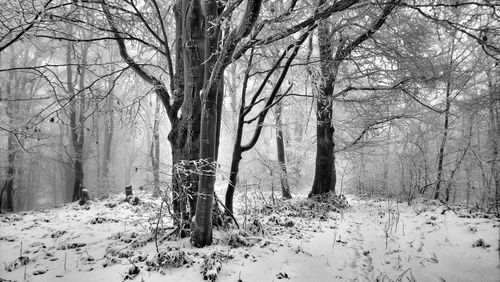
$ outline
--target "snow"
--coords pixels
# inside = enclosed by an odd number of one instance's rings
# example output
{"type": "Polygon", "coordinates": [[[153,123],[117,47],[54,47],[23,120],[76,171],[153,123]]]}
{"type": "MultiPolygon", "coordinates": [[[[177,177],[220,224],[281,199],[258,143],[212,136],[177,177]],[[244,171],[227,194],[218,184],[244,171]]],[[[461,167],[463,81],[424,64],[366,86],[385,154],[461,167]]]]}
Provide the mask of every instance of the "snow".
{"type": "MultiPolygon", "coordinates": [[[[170,241],[157,241],[162,258],[158,260],[154,236],[160,202],[145,195],[139,195],[142,201],[135,206],[123,201],[119,196],[81,207],[75,203],[56,208],[39,211],[0,215],[0,278],[15,281],[122,281],[126,279],[134,281],[203,281],[203,276],[218,281],[275,281],[279,280],[302,281],[500,281],[499,240],[499,219],[492,216],[456,208],[449,210],[443,205],[431,201],[419,200],[410,206],[392,201],[347,197],[350,207],[339,212],[330,211],[314,216],[317,207],[300,198],[281,203],[279,208],[265,208],[248,215],[257,225],[249,221],[245,230],[214,230],[214,245],[201,249],[192,247],[188,238],[170,241]]],[[[172,231],[170,219],[165,215],[160,225],[162,234],[172,231]]]]}

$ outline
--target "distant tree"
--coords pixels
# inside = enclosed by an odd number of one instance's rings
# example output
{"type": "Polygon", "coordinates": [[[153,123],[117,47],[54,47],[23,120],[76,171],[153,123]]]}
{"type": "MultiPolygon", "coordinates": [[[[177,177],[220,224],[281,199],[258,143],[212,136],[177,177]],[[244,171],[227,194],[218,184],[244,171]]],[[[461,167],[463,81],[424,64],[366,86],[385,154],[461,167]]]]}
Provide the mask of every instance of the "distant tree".
{"type": "MultiPolygon", "coordinates": [[[[16,179],[16,157],[20,150],[16,133],[16,127],[15,125],[18,119],[19,110],[19,106],[15,101],[14,92],[18,90],[16,86],[21,82],[21,79],[15,80],[15,72],[10,72],[7,83],[5,87],[5,97],[8,101],[6,111],[10,128],[11,128],[8,133],[7,146],[7,150],[8,158],[6,178],[5,183],[0,193],[0,210],[3,209],[10,212],[14,211],[14,186],[16,179]],[[3,208],[2,206],[5,195],[5,205],[3,208]]],[[[11,66],[14,67],[16,60],[16,55],[12,53],[11,60],[11,66]]]]}
{"type": "Polygon", "coordinates": [[[280,166],[281,171],[279,172],[281,185],[282,197],[286,199],[292,198],[290,191],[290,188],[288,182],[286,165],[285,152],[285,146],[283,130],[282,117],[282,106],[281,102],[277,102],[275,108],[276,132],[277,156],[278,162],[280,166]]]}
{"type": "MultiPolygon", "coordinates": [[[[82,59],[76,63],[77,67],[77,75],[74,77],[72,56],[75,51],[73,44],[69,41],[66,48],[66,80],[68,96],[71,100],[69,114],[71,140],[74,151],[73,166],[75,175],[74,180],[72,201],[76,201],[80,199],[84,183],[84,158],[83,154],[86,128],[85,127],[85,119],[86,103],[84,91],[85,91],[85,80],[88,51],[90,47],[89,43],[84,44],[80,55],[82,59]],[[75,80],[77,83],[77,89],[75,89],[75,80]]],[[[69,25],[69,33],[72,33],[72,27],[69,25]]]]}

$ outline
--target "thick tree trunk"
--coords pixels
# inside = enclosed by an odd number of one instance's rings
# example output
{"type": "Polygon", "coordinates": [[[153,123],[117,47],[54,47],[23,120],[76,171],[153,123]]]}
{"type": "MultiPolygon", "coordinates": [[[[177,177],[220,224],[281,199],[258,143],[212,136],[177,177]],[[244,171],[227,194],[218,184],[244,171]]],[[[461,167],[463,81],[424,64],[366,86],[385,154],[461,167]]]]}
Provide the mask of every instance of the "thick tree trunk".
{"type": "Polygon", "coordinates": [[[215,166],[216,148],[217,118],[217,89],[214,94],[208,91],[205,95],[202,111],[201,138],[200,159],[202,163],[201,167],[202,171],[199,182],[198,197],[196,210],[195,223],[192,238],[196,246],[201,247],[212,244],[212,212],[214,200],[215,166]]]}
{"type": "Polygon", "coordinates": [[[183,29],[182,40],[184,43],[183,49],[184,67],[184,99],[182,107],[181,129],[183,140],[179,140],[182,148],[181,160],[189,160],[186,164],[185,169],[189,171],[188,182],[186,188],[189,195],[190,217],[195,216],[199,177],[195,161],[199,160],[200,144],[201,105],[200,94],[204,86],[204,67],[205,41],[204,18],[200,0],[183,1],[183,29]]]}
{"type": "Polygon", "coordinates": [[[288,199],[292,198],[288,182],[286,166],[285,153],[283,132],[282,117],[282,108],[281,103],[277,103],[275,107],[276,131],[277,153],[278,162],[280,166],[281,171],[280,172],[280,178],[282,194],[282,197],[288,199]]]}
{"type": "Polygon", "coordinates": [[[193,6],[190,1],[178,1],[174,9],[176,24],[176,62],[174,107],[182,107],[182,115],[179,119],[172,121],[172,127],[169,135],[172,151],[172,160],[173,164],[172,175],[172,200],[176,226],[181,230],[190,226],[191,218],[195,216],[199,176],[197,170],[197,161],[199,157],[201,110],[200,92],[203,88],[204,78],[204,70],[203,65],[204,57],[204,41],[203,18],[201,7],[197,5],[193,6]],[[189,211],[186,209],[189,204],[189,211]]]}
{"type": "MultiPolygon", "coordinates": [[[[218,104],[219,98],[222,93],[219,93],[220,87],[220,77],[215,76],[212,84],[209,80],[203,92],[203,97],[201,119],[200,157],[202,172],[199,178],[198,197],[196,208],[195,224],[192,234],[192,239],[196,247],[203,247],[212,243],[212,212],[214,204],[214,189],[216,170],[216,162],[218,147],[218,136],[220,124],[218,113],[221,108],[218,104]]],[[[219,38],[219,28],[212,24],[218,14],[218,6],[216,0],[207,0],[205,3],[205,21],[204,25],[206,29],[205,52],[205,60],[204,75],[206,79],[210,79],[217,57],[216,55],[219,38]]],[[[197,7],[194,3],[192,7],[197,7]]]]}
{"type": "Polygon", "coordinates": [[[183,181],[187,181],[178,176],[178,170],[175,165],[180,163],[180,155],[181,153],[178,147],[175,143],[171,141],[172,161],[174,165],[172,168],[172,203],[174,215],[174,224],[179,230],[181,237],[185,237],[187,234],[183,233],[184,228],[189,225],[190,220],[189,217],[189,213],[187,203],[187,197],[186,193],[183,188],[183,181]]]}
{"type": "Polygon", "coordinates": [[[319,99],[317,102],[317,147],[314,179],[311,192],[310,192],[309,197],[330,192],[335,192],[336,176],[335,164],[334,145],[333,136],[334,130],[331,118],[332,108],[328,101],[324,99],[319,99]]]}
{"type": "MultiPolygon", "coordinates": [[[[318,31],[320,59],[321,80],[321,84],[318,90],[317,107],[316,111],[317,119],[317,130],[315,171],[313,185],[309,197],[330,192],[335,192],[336,178],[335,159],[333,133],[334,135],[334,128],[332,124],[332,106],[330,98],[334,91],[334,86],[341,60],[339,59],[334,61],[333,56],[333,47],[331,38],[333,35],[327,23],[320,23],[318,31]]],[[[339,44],[337,52],[343,48],[342,42],[339,44]]]]}
{"type": "MultiPolygon", "coordinates": [[[[172,203],[174,215],[174,224],[177,228],[182,238],[187,235],[183,232],[185,223],[189,224],[189,214],[187,208],[187,197],[182,187],[182,179],[178,178],[176,165],[180,163],[181,157],[183,157],[182,147],[183,141],[181,139],[184,134],[180,131],[185,129],[180,124],[180,119],[171,120],[171,130],[168,136],[170,142],[172,155],[172,203]]],[[[184,99],[184,57],[183,24],[184,6],[182,1],[178,0],[173,8],[176,29],[175,36],[175,58],[174,91],[173,95],[174,101],[174,107],[173,111],[177,114],[177,111],[183,103],[184,99]]]]}

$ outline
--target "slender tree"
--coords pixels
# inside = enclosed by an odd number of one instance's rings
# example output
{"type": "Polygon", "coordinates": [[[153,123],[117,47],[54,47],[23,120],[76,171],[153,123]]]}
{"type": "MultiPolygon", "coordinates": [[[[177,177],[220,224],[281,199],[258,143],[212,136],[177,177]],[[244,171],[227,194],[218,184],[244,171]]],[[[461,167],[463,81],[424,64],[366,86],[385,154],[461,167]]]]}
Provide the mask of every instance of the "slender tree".
{"type": "Polygon", "coordinates": [[[283,130],[282,117],[282,106],[281,102],[277,102],[275,108],[276,135],[277,153],[277,157],[280,168],[280,179],[282,195],[283,198],[288,199],[292,198],[288,182],[286,165],[285,154],[285,146],[283,130]]]}
{"type": "Polygon", "coordinates": [[[299,49],[305,40],[316,27],[314,24],[307,30],[301,36],[295,43],[288,45],[279,58],[274,64],[271,69],[266,75],[264,79],[248,104],[246,101],[247,88],[251,64],[252,66],[253,50],[250,56],[249,62],[249,66],[246,71],[244,76],[241,97],[240,108],[238,118],[238,124],[233,152],[230,171],[229,183],[226,191],[225,204],[228,213],[233,213],[233,198],[239,170],[239,166],[243,153],[253,148],[256,144],[259,138],[263,128],[265,119],[270,108],[282,99],[291,88],[290,86],[279,98],[278,93],[295,57],[297,56],[299,49]],[[282,68],[280,75],[269,96],[263,100],[265,100],[264,108],[253,118],[246,119],[261,96],[265,86],[272,75],[278,69],[288,53],[290,54],[282,68]],[[253,135],[247,144],[242,144],[244,124],[253,122],[256,121],[256,127],[253,135]]]}

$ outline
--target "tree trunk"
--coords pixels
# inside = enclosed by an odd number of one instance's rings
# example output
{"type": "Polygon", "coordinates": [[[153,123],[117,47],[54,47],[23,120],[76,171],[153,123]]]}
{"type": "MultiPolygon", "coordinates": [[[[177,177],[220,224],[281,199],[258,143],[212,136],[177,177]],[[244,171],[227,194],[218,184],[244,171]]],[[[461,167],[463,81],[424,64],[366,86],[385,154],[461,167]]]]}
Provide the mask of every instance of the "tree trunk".
{"type": "MultiPolygon", "coordinates": [[[[178,169],[181,160],[190,160],[189,156],[184,152],[183,148],[187,138],[185,121],[182,117],[195,114],[192,104],[194,99],[187,99],[186,102],[192,106],[183,108],[183,113],[180,119],[170,119],[171,123],[171,129],[168,138],[171,146],[172,158],[172,203],[174,215],[174,224],[177,228],[181,237],[188,235],[184,232],[184,227],[190,223],[189,214],[187,204],[187,196],[183,188],[185,179],[178,169]],[[189,112],[184,112],[184,110],[192,110],[189,112]]],[[[178,0],[173,8],[176,27],[175,40],[175,52],[176,58],[175,62],[176,70],[174,76],[174,113],[184,103],[185,87],[184,79],[185,75],[184,66],[184,48],[183,33],[184,10],[185,6],[182,1],[178,0]]]]}
{"type": "Polygon", "coordinates": [[[217,126],[217,92],[216,88],[213,94],[210,90],[205,94],[202,112],[201,136],[200,157],[202,173],[199,178],[199,182],[198,197],[196,209],[195,224],[192,237],[195,246],[201,247],[212,244],[212,212],[214,200],[215,167],[216,147],[215,149],[217,126]]]}
{"type": "Polygon", "coordinates": [[[248,66],[244,77],[241,96],[240,106],[238,116],[234,145],[231,163],[229,179],[228,185],[226,191],[225,198],[226,214],[233,213],[233,201],[234,193],[236,185],[238,179],[239,165],[242,158],[243,148],[241,147],[243,131],[245,114],[244,113],[246,105],[246,92],[249,75],[249,71],[251,67],[253,56],[253,49],[250,57],[248,66]]]}
{"type": "Polygon", "coordinates": [[[172,167],[172,203],[174,214],[174,224],[178,229],[179,233],[183,238],[187,235],[183,231],[187,224],[189,226],[189,215],[187,203],[187,196],[185,191],[183,188],[183,183],[187,180],[180,177],[181,175],[175,165],[180,163],[180,157],[181,153],[177,144],[173,142],[174,140],[173,138],[170,143],[171,144],[172,158],[172,163],[174,164],[172,167]]]}
{"type": "Polygon", "coordinates": [[[203,88],[204,80],[204,42],[203,15],[199,0],[194,1],[177,1],[174,10],[176,25],[176,72],[174,78],[175,82],[174,107],[182,106],[182,116],[178,119],[171,119],[171,130],[168,137],[171,144],[173,165],[172,172],[172,199],[175,223],[184,237],[183,229],[190,226],[191,218],[195,216],[199,176],[197,170],[197,162],[199,158],[201,110],[200,92],[203,88]],[[189,212],[186,206],[189,205],[189,212]]]}
{"type": "MultiPolygon", "coordinates": [[[[111,185],[115,183],[112,181],[110,173],[111,165],[111,155],[112,143],[114,132],[114,120],[113,97],[113,91],[114,85],[112,75],[108,81],[108,91],[107,95],[106,102],[104,133],[104,143],[103,174],[104,186],[108,191],[111,185]]],[[[112,64],[111,69],[113,73],[114,67],[112,64]]]]}
{"type": "Polygon", "coordinates": [[[225,205],[227,209],[226,213],[228,214],[233,212],[233,201],[234,193],[236,185],[238,178],[239,166],[242,156],[243,150],[241,146],[242,138],[244,123],[244,117],[246,89],[247,85],[248,77],[248,71],[247,71],[243,85],[243,89],[241,99],[240,109],[239,111],[235,138],[230,171],[228,186],[226,190],[225,201],[225,205]]]}
{"type": "MultiPolygon", "coordinates": [[[[240,143],[236,143],[238,140],[238,134],[236,137],[235,144],[233,151],[231,164],[230,171],[228,186],[226,190],[225,199],[225,205],[227,209],[226,213],[228,214],[233,212],[233,201],[234,193],[238,178],[239,169],[239,165],[242,158],[242,154],[243,152],[241,148],[240,143]]],[[[241,143],[241,135],[239,138],[241,143]]],[[[240,127],[238,124],[238,130],[240,127]]]]}
{"type": "MultiPolygon", "coordinates": [[[[333,136],[334,130],[331,119],[332,107],[326,99],[318,99],[317,104],[317,146],[315,169],[314,179],[312,189],[308,197],[335,191],[336,178],[335,161],[333,136]]],[[[319,92],[325,93],[327,91],[323,90],[319,92]]]]}
{"type": "Polygon", "coordinates": [[[495,195],[495,207],[498,214],[498,205],[500,202],[500,182],[499,151],[500,127],[500,81],[499,77],[500,73],[500,67],[498,61],[494,66],[493,70],[488,73],[488,83],[490,104],[489,105],[489,113],[490,121],[489,138],[491,141],[491,163],[490,167],[493,183],[493,187],[495,195]]]}
{"type": "MultiPolygon", "coordinates": [[[[8,132],[7,145],[8,162],[7,165],[6,181],[2,190],[2,196],[0,199],[0,203],[4,200],[3,196],[5,195],[5,205],[3,209],[9,212],[14,211],[14,183],[16,175],[16,165],[15,163],[17,151],[17,139],[13,132],[8,132]]],[[[8,101],[6,112],[10,128],[15,128],[16,117],[19,113],[19,108],[15,101],[8,101]]],[[[13,99],[13,89],[17,90],[19,78],[15,77],[13,72],[11,72],[8,77],[8,81],[6,81],[6,95],[8,99],[13,99]],[[15,85],[12,85],[15,79],[15,85]]],[[[16,55],[12,54],[11,62],[11,66],[15,66],[16,55]]]]}
{"type": "MultiPolygon", "coordinates": [[[[96,121],[101,119],[100,115],[98,118],[93,117],[94,129],[93,133],[95,140],[95,142],[93,142],[95,146],[96,158],[95,162],[96,178],[96,187],[98,188],[99,192],[104,191],[105,182],[104,179],[103,174],[104,176],[103,164],[101,148],[100,136],[100,132],[99,121],[96,121]]],[[[105,125],[105,120],[104,122],[104,127],[105,125]]]]}
{"type": "Polygon", "coordinates": [[[183,29],[182,40],[184,43],[183,49],[184,67],[184,100],[182,106],[181,131],[181,136],[185,137],[181,142],[182,151],[181,160],[188,160],[184,168],[190,173],[187,177],[188,181],[183,188],[187,189],[189,195],[188,199],[190,210],[190,219],[195,215],[199,177],[195,161],[199,160],[200,144],[201,102],[200,97],[200,93],[203,89],[204,83],[204,56],[205,52],[204,45],[205,41],[204,32],[204,18],[200,0],[193,0],[189,1],[183,1],[183,20],[183,29]]]}
{"type": "MultiPolygon", "coordinates": [[[[77,159],[75,160],[74,165],[74,172],[75,179],[74,177],[73,192],[72,201],[76,201],[80,199],[83,188],[83,181],[84,175],[82,162],[80,160],[79,156],[76,156],[77,159]]],[[[81,150],[79,149],[78,149],[76,150],[81,150]]]]}
{"type": "MultiPolygon", "coordinates": [[[[312,188],[309,197],[335,191],[336,177],[335,161],[334,146],[335,146],[333,138],[334,130],[332,123],[332,106],[330,98],[334,91],[334,86],[340,61],[334,62],[333,56],[332,33],[327,23],[320,23],[318,31],[320,59],[321,83],[318,90],[317,107],[316,111],[317,117],[317,131],[315,173],[312,188]]],[[[338,48],[344,48],[340,42],[338,48]]]]}
{"type": "Polygon", "coordinates": [[[112,142],[114,130],[114,115],[112,107],[112,97],[108,97],[107,104],[106,116],[105,125],[104,140],[104,144],[103,173],[104,187],[108,190],[113,183],[110,173],[111,165],[111,156],[112,142]]]}
{"type": "MultiPolygon", "coordinates": [[[[220,123],[218,113],[220,107],[218,104],[219,98],[222,93],[219,93],[220,87],[219,81],[221,77],[215,76],[213,83],[208,82],[203,92],[203,97],[201,118],[200,159],[202,172],[199,178],[198,197],[196,208],[195,224],[192,234],[192,239],[195,246],[201,247],[212,244],[212,212],[214,204],[214,187],[215,179],[218,137],[220,123]]],[[[217,58],[216,53],[217,53],[219,37],[219,28],[214,25],[214,21],[218,15],[218,6],[216,0],[207,0],[205,3],[205,21],[204,25],[206,29],[205,52],[205,60],[204,75],[206,79],[210,79],[217,58]]],[[[196,1],[193,1],[193,8],[197,7],[196,1]]]]}
{"type": "Polygon", "coordinates": [[[7,178],[5,186],[5,194],[6,198],[4,210],[10,212],[14,211],[14,183],[16,171],[15,169],[16,149],[16,139],[13,134],[9,132],[8,137],[8,161],[7,178]]]}
{"type": "Polygon", "coordinates": [[[6,181],[2,188],[0,192],[0,214],[3,210],[3,197],[6,187],[7,182],[6,181]]]}
{"type": "Polygon", "coordinates": [[[81,64],[85,67],[79,67],[80,71],[78,77],[78,87],[80,92],[77,101],[76,92],[73,83],[73,70],[71,64],[72,60],[71,59],[73,47],[71,43],[68,43],[66,54],[66,59],[67,65],[66,69],[67,73],[67,82],[68,92],[72,100],[71,101],[70,124],[71,138],[74,150],[74,177],[75,175],[73,190],[72,201],[76,201],[80,198],[83,187],[84,174],[83,159],[84,134],[85,132],[84,122],[85,102],[85,96],[83,92],[85,80],[85,76],[88,50],[90,46],[89,42],[83,45],[81,57],[82,59],[81,64]]]}
{"type": "MultiPolygon", "coordinates": [[[[5,205],[3,209],[9,212],[14,211],[14,184],[16,173],[16,169],[15,162],[17,150],[17,140],[15,134],[9,131],[7,141],[8,160],[7,169],[7,177],[6,182],[3,188],[5,192],[5,205]]],[[[14,102],[10,101],[7,103],[7,107],[6,111],[8,118],[10,127],[14,126],[15,118],[16,113],[17,114],[18,110],[14,102]]],[[[10,75],[7,84],[7,97],[12,99],[12,91],[11,86],[13,75],[10,75]]],[[[0,198],[0,201],[3,201],[3,198],[0,198]]]]}
{"type": "Polygon", "coordinates": [[[449,119],[451,103],[451,76],[453,60],[453,52],[454,44],[452,43],[448,69],[448,77],[446,83],[445,109],[444,112],[444,123],[443,134],[440,145],[439,149],[438,158],[438,164],[437,173],[436,186],[434,196],[435,200],[439,199],[441,193],[440,191],[442,182],[443,174],[443,164],[445,156],[445,149],[447,141],[449,125],[449,119]]]}
{"type": "Polygon", "coordinates": [[[153,174],[153,182],[154,186],[153,191],[153,196],[156,197],[159,195],[160,189],[160,170],[159,166],[160,162],[160,147],[159,128],[160,118],[159,120],[160,110],[160,103],[159,98],[160,97],[156,96],[153,130],[153,139],[151,143],[151,158],[153,174]]]}
{"type": "Polygon", "coordinates": [[[280,166],[281,171],[280,172],[280,179],[281,183],[282,197],[288,199],[292,198],[289,187],[288,182],[286,166],[285,153],[283,133],[282,118],[282,106],[280,102],[275,105],[276,132],[277,154],[278,162],[280,166]]]}

